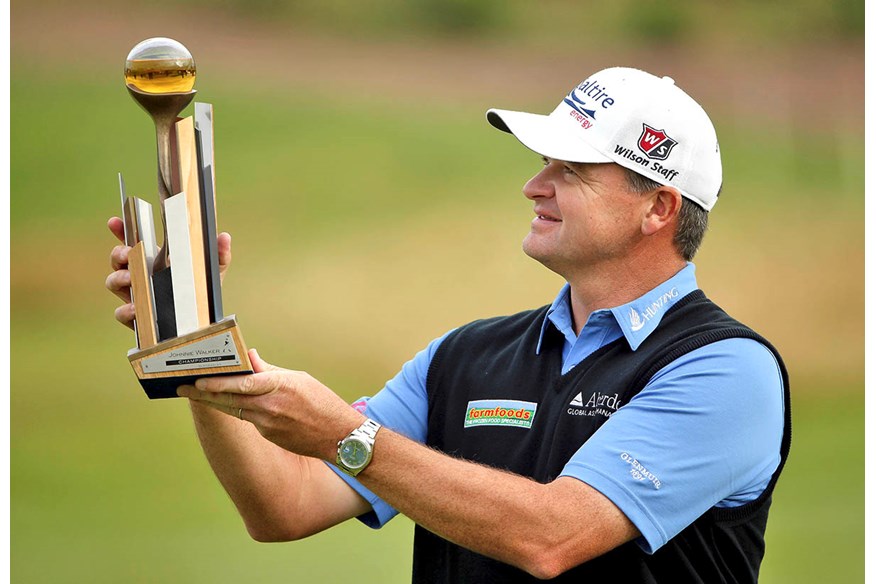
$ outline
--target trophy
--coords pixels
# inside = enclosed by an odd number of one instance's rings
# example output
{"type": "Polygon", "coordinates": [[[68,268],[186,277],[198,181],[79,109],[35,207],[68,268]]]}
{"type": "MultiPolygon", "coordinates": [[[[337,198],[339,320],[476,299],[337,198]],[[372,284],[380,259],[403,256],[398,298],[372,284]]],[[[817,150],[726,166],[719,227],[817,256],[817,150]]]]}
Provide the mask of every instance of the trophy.
{"type": "Polygon", "coordinates": [[[176,388],[200,377],[252,373],[252,367],[235,315],[223,316],[218,256],[214,184],[212,105],[195,101],[194,116],[179,119],[179,114],[194,99],[195,64],[190,52],[176,40],[158,37],[145,40],[131,50],[125,63],[125,79],[128,92],[153,120],[156,132],[158,167],[158,189],[164,239],[162,247],[157,246],[152,205],[140,198],[127,196],[123,176],[119,173],[125,240],[131,248],[128,265],[131,276],[131,292],[135,310],[135,334],[137,346],[128,352],[128,358],[149,399],[176,397],[176,388]]]}

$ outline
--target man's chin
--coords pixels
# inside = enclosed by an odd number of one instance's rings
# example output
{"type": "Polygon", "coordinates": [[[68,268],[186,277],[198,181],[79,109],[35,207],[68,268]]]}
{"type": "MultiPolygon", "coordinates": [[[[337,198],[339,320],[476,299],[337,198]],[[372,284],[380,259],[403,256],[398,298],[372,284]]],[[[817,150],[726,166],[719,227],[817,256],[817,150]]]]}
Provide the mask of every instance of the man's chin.
{"type": "Polygon", "coordinates": [[[523,240],[522,249],[525,254],[531,258],[537,261],[550,270],[555,271],[556,259],[554,255],[548,252],[548,250],[542,249],[529,240],[529,236],[523,240]]]}

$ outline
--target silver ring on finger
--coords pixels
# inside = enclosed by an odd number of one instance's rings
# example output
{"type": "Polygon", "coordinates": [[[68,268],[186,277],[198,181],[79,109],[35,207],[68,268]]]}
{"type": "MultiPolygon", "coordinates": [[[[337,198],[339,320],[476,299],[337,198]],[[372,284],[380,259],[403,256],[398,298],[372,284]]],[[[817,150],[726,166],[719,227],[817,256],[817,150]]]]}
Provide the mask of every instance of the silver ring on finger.
{"type": "Polygon", "coordinates": [[[242,416],[242,408],[239,408],[238,411],[238,417],[241,421],[243,419],[242,416]]]}

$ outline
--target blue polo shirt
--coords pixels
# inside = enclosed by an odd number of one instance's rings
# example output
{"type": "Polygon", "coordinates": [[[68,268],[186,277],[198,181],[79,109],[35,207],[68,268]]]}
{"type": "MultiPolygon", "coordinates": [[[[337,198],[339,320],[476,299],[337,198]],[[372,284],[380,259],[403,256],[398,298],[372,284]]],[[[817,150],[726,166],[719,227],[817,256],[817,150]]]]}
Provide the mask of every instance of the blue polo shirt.
{"type": "MultiPolygon", "coordinates": [[[[576,477],[610,498],[643,534],[637,544],[651,554],[711,507],[733,507],[758,498],[779,464],[784,410],[782,377],[774,355],[765,347],[752,339],[727,339],[696,349],[659,370],[640,393],[616,411],[567,463],[560,476],[576,477]],[[638,480],[630,469],[639,462],[623,454],[634,451],[639,459],[649,461],[648,472],[660,482],[657,489],[653,481],[638,480]]],[[[568,284],[560,291],[546,315],[541,332],[552,326],[564,336],[562,372],[566,373],[594,351],[623,336],[633,351],[656,329],[665,311],[697,287],[694,265],[690,263],[673,277],[629,304],[592,312],[578,336],[574,332],[568,284]]],[[[428,407],[426,379],[433,356],[450,331],[421,350],[375,397],[359,400],[354,406],[387,427],[421,443],[426,439],[428,407]]],[[[335,471],[372,505],[373,512],[359,518],[370,527],[380,527],[398,513],[361,484],[332,466],[335,471]]],[[[541,338],[534,352],[541,350],[541,338]]]]}

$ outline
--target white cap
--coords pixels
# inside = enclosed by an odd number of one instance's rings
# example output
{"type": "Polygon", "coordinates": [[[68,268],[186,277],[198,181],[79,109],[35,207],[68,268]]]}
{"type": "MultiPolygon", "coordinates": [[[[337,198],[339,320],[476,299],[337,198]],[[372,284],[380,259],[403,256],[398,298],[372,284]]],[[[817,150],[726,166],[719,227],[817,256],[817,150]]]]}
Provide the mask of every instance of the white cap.
{"type": "Polygon", "coordinates": [[[549,116],[490,108],[486,118],[496,128],[511,133],[526,147],[548,158],[570,162],[617,163],[661,184],[677,188],[683,196],[709,211],[716,203],[722,182],[722,167],[717,138],[712,122],[702,107],[667,77],[659,78],[638,69],[616,67],[599,71],[572,89],[549,116]]]}

